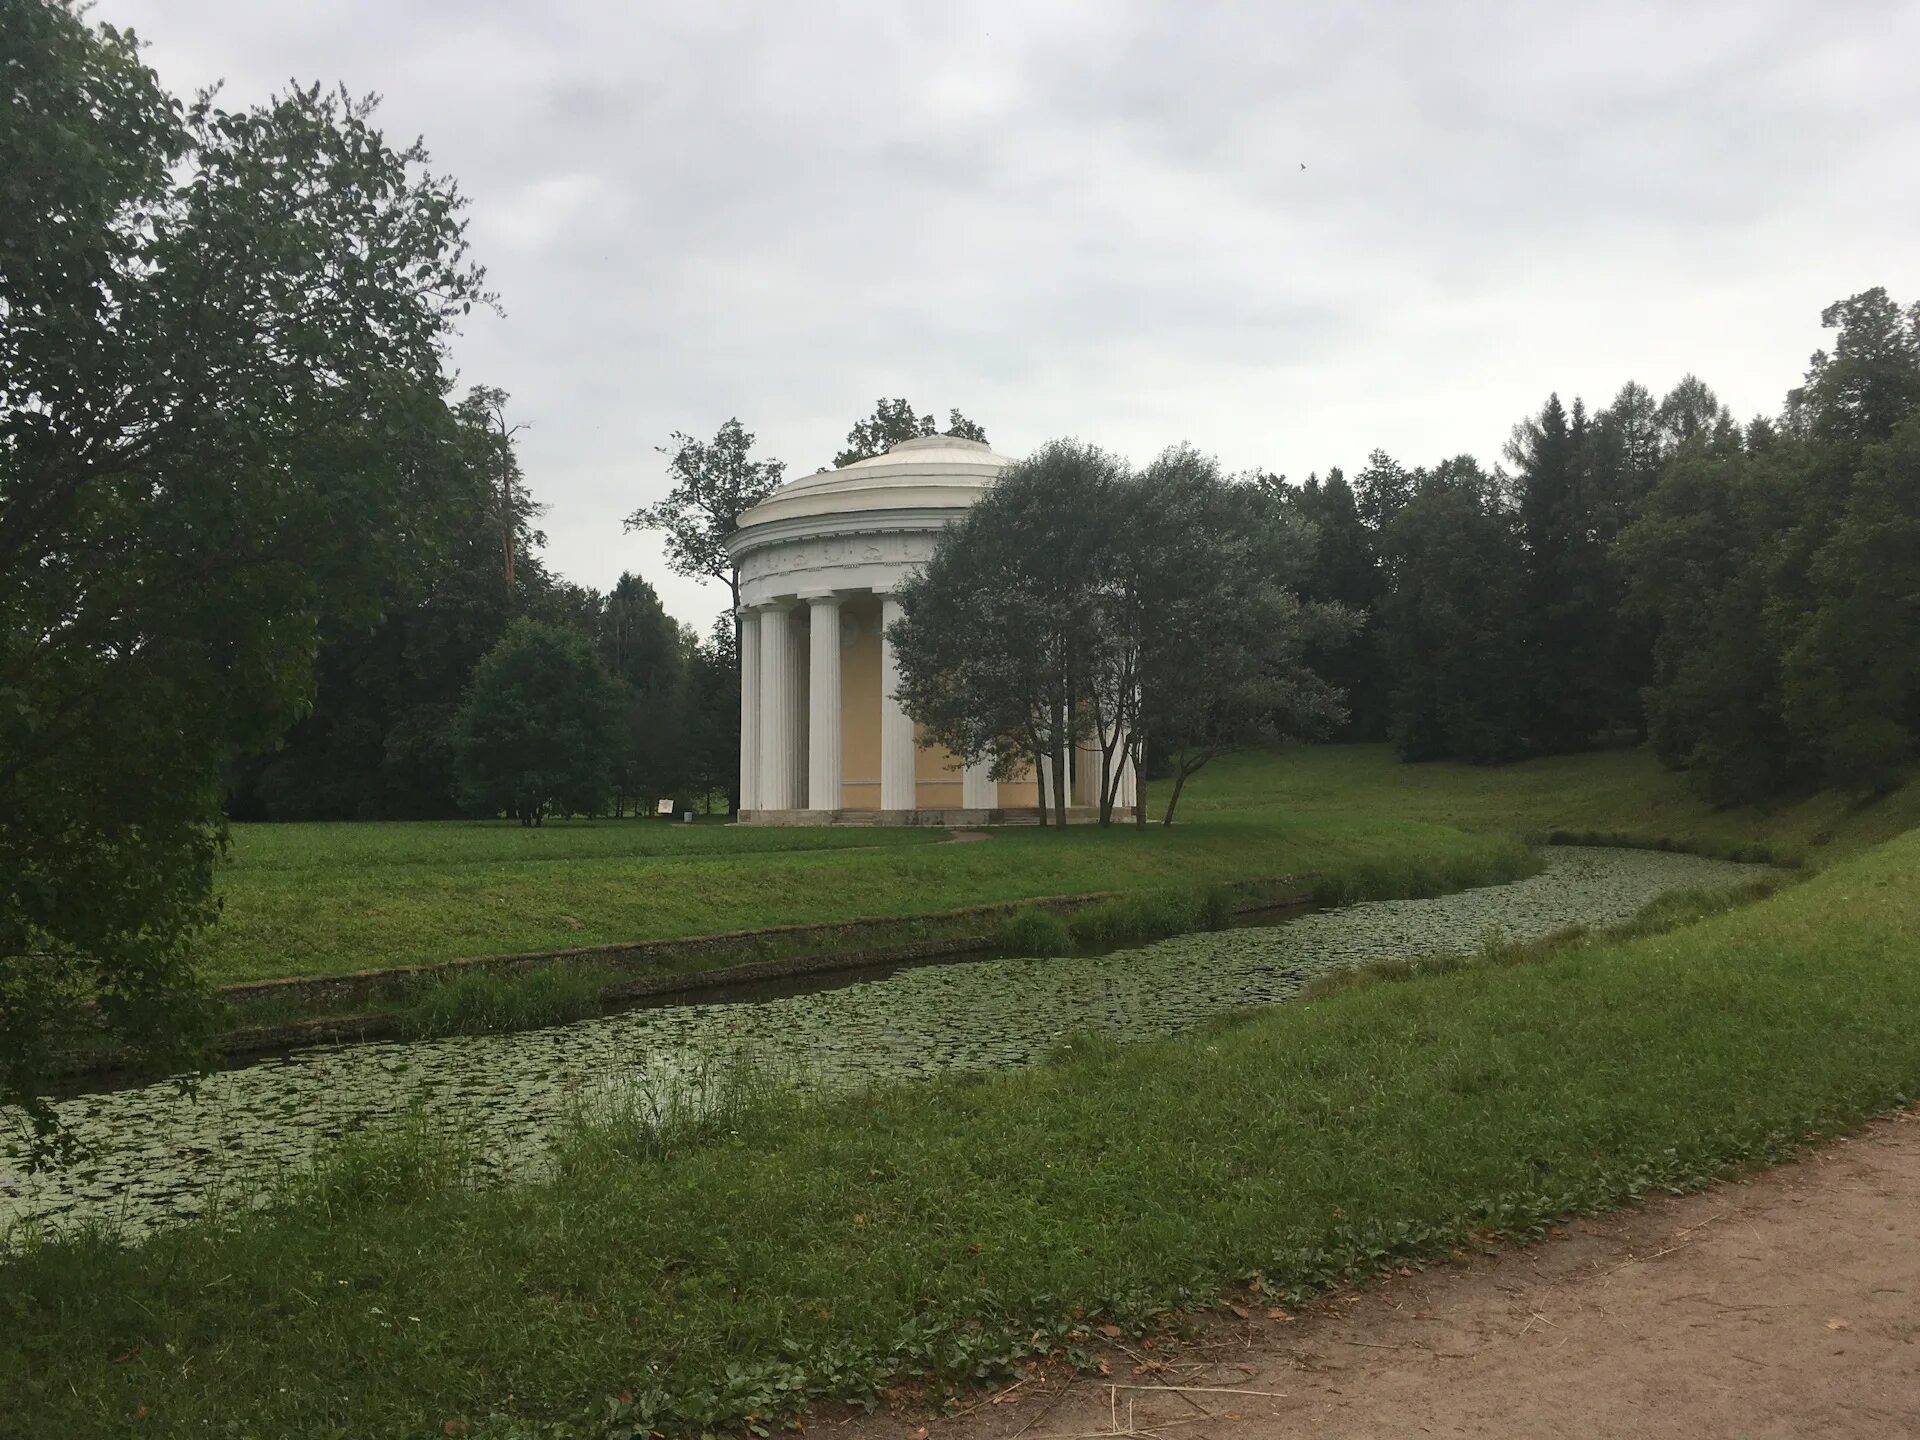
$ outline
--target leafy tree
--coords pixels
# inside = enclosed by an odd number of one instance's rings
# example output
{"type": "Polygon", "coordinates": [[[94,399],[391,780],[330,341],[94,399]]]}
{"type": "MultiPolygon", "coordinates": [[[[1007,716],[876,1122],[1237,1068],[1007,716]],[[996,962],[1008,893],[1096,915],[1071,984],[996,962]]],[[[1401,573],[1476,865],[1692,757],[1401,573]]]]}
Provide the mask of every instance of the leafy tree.
{"type": "Polygon", "coordinates": [[[1654,679],[1647,692],[1653,741],[1668,763],[1694,770],[1709,794],[1723,801],[1751,800],[1814,781],[1873,789],[1892,783],[1913,753],[1916,732],[1909,643],[1912,588],[1904,549],[1914,474],[1910,420],[1920,406],[1920,306],[1903,311],[1878,288],[1828,307],[1822,321],[1839,331],[1833,350],[1815,353],[1804,384],[1790,393],[1779,425],[1749,425],[1746,446],[1723,412],[1697,396],[1661,410],[1715,418],[1692,426],[1675,448],[1656,487],[1617,545],[1633,604],[1658,620],[1654,679]]]}
{"type": "Polygon", "coordinates": [[[1323,479],[1313,474],[1297,489],[1281,489],[1274,494],[1282,520],[1289,515],[1313,529],[1312,559],[1297,580],[1302,599],[1344,607],[1362,624],[1359,632],[1309,645],[1304,661],[1308,668],[1345,696],[1349,720],[1341,733],[1346,738],[1363,741],[1384,739],[1387,731],[1389,686],[1380,644],[1376,610],[1386,590],[1378,533],[1361,518],[1356,495],[1337,466],[1323,479]]]}
{"type": "Polygon", "coordinates": [[[668,563],[675,573],[690,578],[715,578],[728,585],[731,610],[740,608],[738,574],[725,545],[741,514],[767,498],[780,485],[786,465],[777,459],[756,460],[750,457],[756,438],[734,417],[723,424],[710,443],[675,431],[670,447],[660,447],[659,453],[666,455],[673,487],[663,501],[634,510],[624,523],[627,530],[651,529],[664,532],[668,563]]]}
{"type": "Polygon", "coordinates": [[[1412,497],[1416,476],[1383,451],[1375,450],[1369,454],[1366,466],[1358,473],[1353,484],[1358,512],[1364,523],[1376,532],[1383,530],[1412,497]]]}
{"type": "MultiPolygon", "coordinates": [[[[1172,825],[1185,784],[1216,756],[1244,745],[1331,733],[1346,717],[1341,691],[1310,666],[1309,649],[1334,651],[1362,622],[1359,612],[1336,604],[1303,602],[1298,589],[1312,566],[1316,537],[1311,526],[1295,514],[1272,515],[1270,487],[1227,482],[1213,459],[1182,445],[1162,453],[1133,483],[1135,513],[1126,518],[1116,610],[1134,621],[1136,715],[1129,720],[1137,771],[1144,776],[1145,747],[1170,768],[1172,785],[1161,823],[1172,825]]],[[[1126,632],[1109,621],[1107,634],[1126,632]]]]}
{"type": "Polygon", "coordinates": [[[532,525],[539,510],[518,478],[512,490],[514,584],[504,585],[500,477],[511,454],[489,422],[488,403],[502,400],[501,392],[476,389],[454,410],[459,457],[436,506],[436,523],[451,533],[447,547],[391,580],[382,597],[382,618],[370,629],[354,623],[322,625],[312,706],[281,743],[262,753],[237,756],[228,767],[228,813],[235,818],[300,819],[442,818],[457,813],[448,739],[452,718],[475,667],[517,613],[549,613],[556,585],[536,553],[545,539],[532,525]]]}
{"type": "Polygon", "coordinates": [[[1736,435],[1730,413],[1710,388],[1695,376],[1690,374],[1682,378],[1661,402],[1656,413],[1657,430],[1664,447],[1669,451],[1696,440],[1724,449],[1736,435]]]}
{"type": "Polygon", "coordinates": [[[1589,661],[1594,667],[1594,694],[1601,724],[1609,733],[1628,727],[1640,743],[1648,737],[1642,693],[1653,677],[1653,650],[1657,629],[1651,617],[1628,607],[1626,577],[1616,553],[1616,541],[1638,514],[1657,482],[1666,454],[1656,403],[1646,388],[1629,381],[1589,427],[1586,465],[1585,523],[1602,554],[1596,563],[1602,635],[1589,661]]]}
{"type": "Polygon", "coordinates": [[[1920,405],[1883,441],[1865,446],[1842,515],[1816,553],[1809,571],[1815,602],[1798,627],[1784,660],[1783,698],[1784,720],[1808,747],[1826,782],[1854,789],[1879,791],[1895,787],[1920,735],[1920,405]]]}
{"type": "Polygon", "coordinates": [[[187,947],[213,915],[210,871],[221,844],[220,765],[231,751],[270,743],[309,698],[315,642],[325,626],[371,624],[389,583],[446,544],[436,504],[459,470],[458,443],[442,397],[441,353],[451,325],[486,294],[466,252],[458,191],[427,172],[422,148],[391,149],[372,124],[372,103],[300,88],[247,111],[175,102],[140,59],[134,39],[55,0],[0,0],[0,62],[10,90],[0,136],[0,714],[0,1087],[44,1128],[50,1113],[31,1098],[57,1030],[92,1011],[113,1035],[156,1056],[178,1059],[201,1010],[187,947]]]}
{"type": "Polygon", "coordinates": [[[727,795],[738,779],[740,705],[734,628],[723,617],[688,655],[688,679],[683,692],[687,735],[687,781],[709,811],[714,794],[727,795]]]}
{"type": "Polygon", "coordinates": [[[944,433],[954,437],[986,443],[987,437],[983,427],[965,417],[956,409],[950,410],[947,430],[940,432],[933,415],[916,415],[908,400],[883,398],[877,401],[873,415],[856,422],[848,436],[847,447],[834,456],[833,468],[840,468],[884,453],[901,441],[944,433]]]}
{"type": "Polygon", "coordinates": [[[625,725],[617,770],[616,813],[629,798],[638,811],[647,801],[679,792],[689,781],[688,747],[691,725],[690,669],[698,639],[667,615],[653,588],[640,578],[624,572],[605,600],[599,627],[599,651],[603,666],[625,687],[625,725]]]}
{"type": "MultiPolygon", "coordinates": [[[[1292,518],[1274,518],[1269,488],[1228,483],[1213,460],[1185,446],[1168,450],[1138,476],[1113,456],[1076,442],[1056,441],[1005,471],[991,492],[944,532],[932,559],[900,596],[907,615],[894,631],[905,705],[930,738],[970,761],[992,756],[1002,780],[1026,763],[1055,782],[1041,807],[1065,821],[1064,755],[1083,743],[1099,753],[1099,820],[1110,824],[1126,761],[1143,777],[1147,746],[1171,762],[1175,785],[1164,819],[1170,824],[1185,781],[1224,749],[1280,733],[1320,732],[1341,717],[1338,694],[1303,663],[1307,644],[1351,631],[1356,617],[1337,607],[1301,603],[1295,588],[1311,554],[1311,530],[1292,518]]],[[[1144,791],[1135,818],[1145,823],[1144,791]]]]}
{"type": "MultiPolygon", "coordinates": [[[[743,513],[768,497],[781,484],[785,462],[750,458],[756,438],[733,417],[706,443],[675,431],[672,447],[662,447],[674,485],[665,500],[636,510],[625,521],[626,530],[653,529],[664,531],[669,564],[675,573],[694,578],[716,578],[727,584],[733,632],[732,656],[739,657],[739,574],[725,545],[743,513]]],[[[738,773],[729,786],[732,807],[738,806],[738,773]]]]}
{"type": "Polygon", "coordinates": [[[480,661],[453,725],[453,753],[462,802],[474,813],[509,814],[526,826],[538,826],[549,812],[597,814],[611,800],[625,698],[618,683],[602,668],[588,639],[576,631],[524,618],[512,622],[498,644],[480,661]]]}
{"type": "Polygon", "coordinates": [[[943,531],[931,560],[898,592],[905,615],[892,634],[901,672],[900,697],[926,737],[969,764],[991,758],[996,778],[1006,780],[1025,766],[1054,783],[1051,795],[1042,783],[1039,808],[1064,825],[1066,758],[1093,724],[1088,682],[1104,658],[1098,587],[1111,567],[1111,528],[1084,523],[1087,516],[1114,514],[1123,501],[1128,471],[1120,459],[1078,441],[1058,440],[1006,468],[990,491],[943,531]]]}

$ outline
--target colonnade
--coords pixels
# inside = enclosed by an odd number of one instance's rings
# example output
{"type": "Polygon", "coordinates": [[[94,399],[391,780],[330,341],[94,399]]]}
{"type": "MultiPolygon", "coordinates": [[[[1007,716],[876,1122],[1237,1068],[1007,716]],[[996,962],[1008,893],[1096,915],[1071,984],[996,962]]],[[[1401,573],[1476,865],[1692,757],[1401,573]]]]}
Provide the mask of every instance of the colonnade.
{"type": "MultiPolygon", "coordinates": [[[[837,590],[807,593],[740,610],[740,746],[741,808],[750,811],[834,811],[843,808],[843,698],[841,612],[844,601],[864,591],[837,590]]],[[[897,699],[899,668],[888,631],[902,613],[896,598],[881,595],[880,710],[880,809],[888,811],[915,810],[917,756],[913,722],[897,699]]],[[[985,810],[997,806],[997,787],[985,762],[966,767],[962,775],[963,808],[985,810]]]]}

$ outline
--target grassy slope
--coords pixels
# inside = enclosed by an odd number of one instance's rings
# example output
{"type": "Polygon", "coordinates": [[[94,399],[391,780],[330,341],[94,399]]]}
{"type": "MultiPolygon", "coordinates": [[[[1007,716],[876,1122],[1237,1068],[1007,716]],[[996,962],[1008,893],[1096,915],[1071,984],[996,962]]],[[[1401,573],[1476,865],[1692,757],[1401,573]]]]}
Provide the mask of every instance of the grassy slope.
{"type": "MultiPolygon", "coordinates": [[[[1033,1072],[904,1087],[850,1102],[748,1116],[733,1134],[653,1159],[596,1151],[561,1185],[472,1193],[436,1177],[432,1146],[364,1147],[342,1161],[330,1184],[276,1218],[243,1222],[229,1237],[189,1228],[128,1252],[86,1245],[39,1253],[0,1276],[0,1392],[18,1407],[8,1434],[195,1434],[233,1418],[253,1433],[430,1434],[449,1416],[579,1417],[625,1387],[673,1429],[780,1411],[811,1393],[857,1393],[916,1366],[957,1377],[988,1374],[1031,1342],[1054,1345],[1081,1311],[1131,1328],[1261,1273],[1269,1293],[1312,1288],[1395,1257],[1441,1254],[1480,1232],[1527,1234],[1557,1215],[1614,1206],[1652,1188],[1693,1186],[1920,1093],[1920,832],[1844,860],[1769,900],[1674,933],[1540,960],[1366,986],[1164,1043],[1084,1052],[1033,1072]]],[[[480,1434],[533,1434],[501,1422],[480,1434]]]]}
{"type": "Polygon", "coordinates": [[[1339,746],[1301,750],[1280,755],[1250,754],[1222,758],[1206,771],[1190,802],[1196,824],[1224,809],[1272,807],[1304,815],[1391,815],[1473,830],[1540,836],[1558,830],[1602,834],[1644,842],[1670,842],[1708,854],[1764,845],[1783,863],[1823,864],[1920,826],[1920,782],[1873,801],[1861,802],[1828,792],[1760,807],[1717,809],[1703,802],[1683,777],[1663,769],[1649,749],[1617,750],[1485,768],[1443,762],[1403,766],[1385,746],[1339,746]]]}
{"type": "MultiPolygon", "coordinates": [[[[1395,816],[1387,806],[1350,814],[1305,814],[1261,796],[1247,807],[1216,806],[1175,827],[1003,831],[984,844],[933,845],[943,832],[886,829],[786,830],[616,822],[525,829],[501,824],[237,826],[233,856],[219,876],[224,918],[205,946],[206,970],[216,982],[295,974],[328,974],[457,958],[865,917],[894,917],[1038,896],[1347,872],[1499,856],[1485,840],[1395,816]]],[[[1421,893],[1414,883],[1394,893],[1421,893]]]]}

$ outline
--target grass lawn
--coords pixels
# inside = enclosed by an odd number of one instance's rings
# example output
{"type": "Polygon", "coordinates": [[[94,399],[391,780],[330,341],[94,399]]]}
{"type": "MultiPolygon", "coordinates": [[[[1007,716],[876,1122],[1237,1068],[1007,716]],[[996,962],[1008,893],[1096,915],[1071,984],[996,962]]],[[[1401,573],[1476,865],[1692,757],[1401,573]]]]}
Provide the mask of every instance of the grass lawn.
{"type": "MultiPolygon", "coordinates": [[[[1074,1046],[1053,1065],[989,1078],[927,1082],[840,1101],[761,1100],[666,1139],[617,1123],[581,1131],[558,1183],[485,1190],[463,1184],[457,1150],[421,1132],[354,1143],[274,1212],[168,1233],[130,1250],[85,1241],[42,1248],[0,1268],[0,1431],[22,1436],[209,1434],[425,1435],[458,1418],[477,1436],[608,1435],[607,1418],[680,1433],[788,1414],[813,1396],[863,1396],[904,1375],[980,1380],[1105,1322],[1132,1332],[1261,1280],[1264,1296],[1293,1294],[1498,1235],[1533,1235],[1553,1219],[1711,1180],[1920,1095],[1920,831],[1847,856],[1771,898],[1664,935],[1354,987],[1159,1044],[1074,1046]]],[[[1255,835],[1222,816],[1192,854],[1226,854],[1255,835]]],[[[909,847],[886,856],[964,856],[909,847]]]]}
{"type": "Polygon", "coordinates": [[[1323,746],[1274,755],[1253,753],[1224,757],[1208,768],[1182,805],[1196,824],[1215,814],[1277,808],[1301,815],[1389,815],[1467,829],[1542,837],[1558,830],[1640,843],[1668,843],[1714,855],[1763,848],[1779,863],[1821,865],[1920,826],[1920,784],[1914,783],[1879,799],[1862,801],[1827,792],[1757,807],[1715,808],[1701,799],[1684,777],[1664,769],[1649,748],[1613,750],[1481,768],[1450,762],[1401,765],[1386,746],[1323,746]]]}
{"type": "MultiPolygon", "coordinates": [[[[1672,840],[1715,851],[1758,839],[1788,858],[1849,851],[1920,822],[1920,785],[1854,810],[1830,796],[1769,812],[1713,812],[1644,752],[1614,752],[1495,768],[1398,765],[1384,747],[1321,747],[1221,759],[1192,784],[1176,827],[1005,831],[982,844],[940,845],[944,832],[910,829],[767,829],[645,820],[557,823],[529,830],[507,822],[236,825],[232,854],[218,875],[224,918],[203,946],[205,970],[215,982],[348,972],[461,958],[869,917],[896,917],[1038,896],[1293,877],[1304,881],[1405,867],[1495,865],[1497,852],[1460,831],[1509,835],[1564,830],[1672,840]]],[[[1419,893],[1435,883],[1412,874],[1373,893],[1419,893]]]]}

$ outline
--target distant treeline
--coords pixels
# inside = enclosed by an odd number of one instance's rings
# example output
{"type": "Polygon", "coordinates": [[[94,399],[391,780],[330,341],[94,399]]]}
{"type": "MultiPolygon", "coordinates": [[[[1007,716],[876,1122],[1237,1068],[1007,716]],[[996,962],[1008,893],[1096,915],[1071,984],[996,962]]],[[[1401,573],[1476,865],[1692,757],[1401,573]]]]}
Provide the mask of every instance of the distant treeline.
{"type": "MultiPolygon", "coordinates": [[[[1405,759],[1492,763],[1650,739],[1667,763],[1697,772],[1712,796],[1735,802],[1816,783],[1868,790],[1895,782],[1920,730],[1920,305],[1904,310],[1877,288],[1827,308],[1821,320],[1838,333],[1776,415],[1738,425],[1711,388],[1689,375],[1662,398],[1629,382],[1597,413],[1554,396],[1517,426],[1496,467],[1463,455],[1414,469],[1377,450],[1351,479],[1337,469],[1295,485],[1271,473],[1245,477],[1282,516],[1309,521],[1318,536],[1302,598],[1344,604],[1367,616],[1356,639],[1309,652],[1306,665],[1347,695],[1346,739],[1390,741],[1405,759]]],[[[540,562],[535,507],[520,480],[496,392],[477,392],[456,412],[468,429],[471,482],[454,496],[464,541],[393,592],[374,630],[342,629],[321,644],[313,709],[277,750],[230,765],[230,813],[237,818],[428,818],[475,808],[455,764],[454,723],[479,663],[519,617],[584,637],[621,696],[605,800],[588,808],[618,814],[670,795],[709,803],[735,785],[738,715],[730,622],[702,637],[667,616],[650,584],[629,573],[606,594],[555,579],[540,562]]],[[[886,401],[849,437],[853,459],[934,427],[901,401],[886,401]]],[[[723,431],[713,447],[675,439],[740,471],[750,437],[723,431]]],[[[777,483],[782,466],[770,462],[746,503],[777,483]]]]}
{"type": "Polygon", "coordinates": [[[1516,428],[1504,455],[1511,469],[1486,469],[1469,455],[1410,470],[1380,451],[1350,480],[1337,469],[1297,487],[1258,477],[1321,532],[1308,598],[1348,603],[1372,617],[1357,644],[1314,657],[1317,669],[1349,692],[1349,738],[1391,740],[1403,758],[1495,762],[1649,737],[1666,763],[1697,772],[1712,796],[1731,803],[1816,783],[1868,790],[1895,783],[1920,734],[1920,304],[1903,310],[1879,288],[1829,306],[1821,321],[1838,333],[1776,415],[1739,426],[1707,385],[1689,375],[1662,399],[1630,382],[1597,414],[1554,397],[1516,428]]]}

